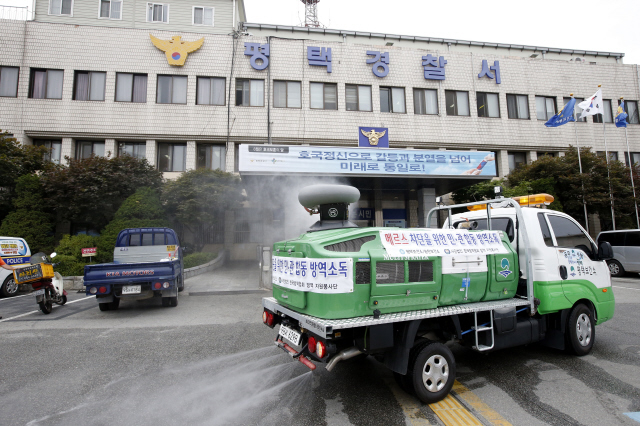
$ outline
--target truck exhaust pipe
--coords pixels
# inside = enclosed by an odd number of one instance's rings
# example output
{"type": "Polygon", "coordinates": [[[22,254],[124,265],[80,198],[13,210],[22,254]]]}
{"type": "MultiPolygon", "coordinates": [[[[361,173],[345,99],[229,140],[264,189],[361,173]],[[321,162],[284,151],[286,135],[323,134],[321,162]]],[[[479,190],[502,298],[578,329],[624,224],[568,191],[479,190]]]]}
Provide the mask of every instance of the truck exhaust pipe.
{"type": "Polygon", "coordinates": [[[360,350],[355,347],[350,347],[352,348],[345,349],[341,351],[328,362],[326,367],[327,371],[332,371],[332,370],[338,362],[352,358],[362,353],[360,350]]]}

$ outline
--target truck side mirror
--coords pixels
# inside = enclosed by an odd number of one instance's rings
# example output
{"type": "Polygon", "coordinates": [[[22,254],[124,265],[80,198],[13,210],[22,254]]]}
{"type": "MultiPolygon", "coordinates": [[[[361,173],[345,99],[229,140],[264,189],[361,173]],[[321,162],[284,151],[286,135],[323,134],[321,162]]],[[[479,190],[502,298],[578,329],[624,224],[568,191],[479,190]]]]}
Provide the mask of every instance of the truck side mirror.
{"type": "Polygon", "coordinates": [[[603,260],[612,259],[614,256],[612,247],[610,243],[606,241],[599,243],[598,254],[598,259],[603,260]]]}

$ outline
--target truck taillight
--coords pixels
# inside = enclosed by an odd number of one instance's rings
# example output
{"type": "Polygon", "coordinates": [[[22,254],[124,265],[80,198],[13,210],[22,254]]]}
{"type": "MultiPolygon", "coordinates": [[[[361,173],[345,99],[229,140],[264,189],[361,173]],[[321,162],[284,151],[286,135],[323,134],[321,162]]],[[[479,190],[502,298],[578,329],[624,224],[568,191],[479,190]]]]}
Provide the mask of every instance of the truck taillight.
{"type": "Polygon", "coordinates": [[[319,358],[323,358],[326,354],[326,348],[325,344],[321,341],[317,341],[316,348],[316,356],[319,358]]]}
{"type": "Polygon", "coordinates": [[[309,352],[314,353],[316,352],[316,347],[317,343],[316,339],[312,336],[308,338],[308,348],[309,352]]]}
{"type": "Polygon", "coordinates": [[[98,289],[99,294],[100,293],[105,293],[107,291],[106,287],[102,286],[98,289]]]}
{"type": "Polygon", "coordinates": [[[274,314],[265,309],[263,313],[263,323],[269,326],[269,327],[273,327],[274,323],[274,314]]]}
{"type": "Polygon", "coordinates": [[[161,284],[160,282],[156,282],[155,284],[154,282],[154,289],[158,290],[161,289],[161,284]]]}
{"type": "Polygon", "coordinates": [[[169,282],[164,282],[163,284],[163,288],[169,288],[170,284],[169,282]]]}
{"type": "Polygon", "coordinates": [[[90,294],[96,294],[97,292],[97,288],[95,287],[91,287],[89,290],[90,294]]]}

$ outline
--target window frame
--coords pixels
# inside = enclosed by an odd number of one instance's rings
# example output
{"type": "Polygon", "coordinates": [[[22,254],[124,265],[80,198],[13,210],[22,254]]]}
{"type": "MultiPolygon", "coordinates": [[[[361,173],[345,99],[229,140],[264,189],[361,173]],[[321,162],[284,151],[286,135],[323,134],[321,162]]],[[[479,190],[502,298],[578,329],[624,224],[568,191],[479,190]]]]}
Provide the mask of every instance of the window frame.
{"type": "Polygon", "coordinates": [[[147,103],[148,91],[148,74],[138,73],[120,72],[116,72],[115,87],[114,98],[114,102],[133,103],[147,103]],[[118,75],[132,75],[131,94],[131,100],[129,101],[117,100],[118,87],[118,75]],[[145,89],[145,102],[138,102],[133,100],[134,98],[136,76],[143,76],[147,78],[145,89]]]}
{"type": "Polygon", "coordinates": [[[560,215],[551,213],[538,213],[543,215],[550,233],[552,237],[553,243],[553,248],[563,248],[576,249],[578,245],[571,247],[564,245],[559,245],[557,235],[552,223],[551,222],[551,217],[554,217],[566,220],[576,226],[581,233],[583,237],[585,237],[589,243],[590,252],[585,254],[590,258],[597,254],[597,250],[595,244],[591,238],[588,234],[576,220],[572,218],[560,215]]]}
{"type": "Polygon", "coordinates": [[[640,152],[631,152],[625,151],[624,154],[625,160],[625,164],[627,167],[631,167],[630,166],[629,154],[631,154],[631,158],[638,157],[638,162],[634,162],[633,164],[640,164],[640,152]]]}
{"type": "Polygon", "coordinates": [[[527,163],[526,152],[518,151],[507,151],[507,159],[508,163],[509,171],[510,172],[517,169],[518,168],[522,165],[526,165],[527,163]],[[520,154],[524,157],[524,161],[522,162],[516,162],[515,158],[516,154],[520,154]],[[510,159],[512,155],[514,159],[513,164],[514,162],[514,166],[515,167],[511,168],[511,163],[510,159]]]}
{"type": "Polygon", "coordinates": [[[438,89],[428,88],[413,88],[414,104],[414,114],[419,115],[434,115],[439,116],[439,108],[438,89]],[[431,91],[435,92],[436,96],[435,95],[436,103],[436,113],[427,113],[426,102],[426,91],[431,91]],[[421,99],[425,112],[426,113],[421,113],[417,112],[416,103],[416,99],[421,99]]]}
{"type": "Polygon", "coordinates": [[[211,27],[215,27],[215,7],[203,6],[192,6],[192,25],[211,27]],[[203,23],[199,24],[195,23],[195,9],[202,9],[203,11],[203,23]],[[204,13],[205,9],[210,9],[212,13],[212,23],[209,25],[204,23],[204,13]]]}
{"type": "Polygon", "coordinates": [[[557,98],[552,96],[535,95],[536,103],[536,117],[538,121],[547,121],[557,114],[558,110],[557,105],[557,98]],[[538,110],[537,99],[540,98],[545,100],[545,119],[539,118],[538,115],[539,111],[538,110]],[[553,100],[554,109],[553,113],[549,116],[549,112],[547,109],[547,100],[553,100]]]}
{"type": "Polygon", "coordinates": [[[164,142],[160,142],[157,147],[156,160],[157,168],[161,173],[170,172],[182,172],[186,171],[187,144],[185,143],[164,142]],[[160,162],[161,146],[164,145],[168,145],[171,149],[171,162],[169,166],[169,170],[164,170],[164,171],[160,169],[160,162]],[[173,150],[177,146],[184,147],[184,152],[183,159],[182,170],[174,170],[175,168],[173,163],[173,159],[175,156],[173,150]]]}
{"type": "Polygon", "coordinates": [[[45,154],[44,160],[51,162],[55,164],[61,164],[62,157],[61,153],[62,141],[61,139],[57,140],[47,139],[36,139],[32,142],[34,146],[43,146],[49,150],[49,153],[45,154]],[[53,159],[51,155],[54,150],[53,144],[59,144],[59,155],[57,159],[53,159]]]}
{"type": "Polygon", "coordinates": [[[188,105],[188,76],[186,75],[157,74],[156,85],[156,104],[167,105],[188,105]],[[187,84],[185,88],[186,92],[185,93],[185,102],[183,103],[173,102],[173,92],[174,78],[186,78],[187,84]],[[171,102],[158,102],[158,97],[160,85],[158,84],[160,77],[172,77],[171,83],[171,87],[170,92],[171,102]]]}
{"type": "Polygon", "coordinates": [[[507,105],[508,119],[527,120],[531,119],[530,107],[528,99],[528,95],[524,94],[506,94],[507,105]],[[520,115],[518,107],[519,103],[518,104],[519,97],[523,97],[526,99],[527,113],[527,117],[520,117],[520,115]],[[511,117],[509,111],[509,98],[514,96],[515,101],[517,117],[511,117]]]}
{"type": "Polygon", "coordinates": [[[123,6],[124,0],[98,0],[98,19],[117,20],[122,20],[123,10],[123,6]],[[113,18],[112,15],[112,3],[114,2],[118,2],[121,4],[120,9],[120,17],[118,18],[113,18]],[[102,9],[102,5],[103,1],[109,1],[109,16],[107,17],[102,17],[101,15],[102,9]]]}
{"type": "MultiPolygon", "coordinates": [[[[603,107],[606,108],[606,103],[609,102],[609,107],[610,121],[608,121],[604,120],[605,123],[612,123],[614,122],[614,118],[611,99],[603,99],[603,107]]],[[[602,124],[604,119],[603,114],[595,114],[591,117],[593,118],[593,123],[597,123],[602,124]]],[[[587,116],[586,118],[585,116],[585,122],[586,120],[587,116]]]]}
{"type": "Polygon", "coordinates": [[[403,114],[407,114],[406,92],[405,87],[393,86],[380,86],[379,88],[380,98],[383,91],[384,90],[388,91],[389,95],[389,102],[388,106],[390,111],[382,111],[382,98],[380,104],[380,112],[382,113],[403,114]],[[400,112],[393,111],[394,100],[393,95],[393,89],[402,89],[403,93],[403,101],[404,111],[400,112]]]}
{"type": "Polygon", "coordinates": [[[200,169],[213,170],[217,170],[226,171],[226,147],[224,144],[206,143],[199,143],[196,147],[196,170],[200,169]],[[206,148],[212,148],[214,147],[219,149],[222,151],[220,157],[220,163],[221,167],[216,169],[210,168],[208,169],[206,165],[207,158],[206,157],[207,155],[212,156],[212,150],[207,153],[208,150],[206,148]],[[205,166],[200,166],[200,148],[205,148],[205,166]]]}
{"type": "Polygon", "coordinates": [[[147,2],[147,8],[145,16],[146,22],[151,23],[158,23],[167,24],[169,23],[170,9],[170,3],[163,3],[147,2]],[[157,5],[162,6],[163,14],[163,20],[153,20],[153,7],[157,5]],[[152,9],[151,16],[152,20],[149,20],[149,8],[150,4],[152,9]],[[166,8],[166,21],[165,18],[165,6],[166,8]]]}
{"type": "Polygon", "coordinates": [[[13,96],[6,96],[0,95],[0,97],[13,98],[17,98],[19,85],[20,73],[20,67],[16,66],[0,66],[0,84],[2,84],[2,70],[6,68],[17,69],[17,74],[15,82],[15,95],[13,96]]]}
{"type": "Polygon", "coordinates": [[[224,77],[197,76],[196,76],[196,105],[219,106],[227,106],[227,99],[226,95],[227,91],[226,86],[226,78],[224,77]],[[216,79],[223,80],[224,84],[223,95],[222,100],[223,98],[223,104],[207,103],[200,103],[199,94],[200,79],[206,79],[210,80],[216,79]]]}
{"type": "MultiPolygon", "coordinates": [[[[235,80],[235,94],[236,92],[235,106],[248,107],[265,107],[265,79],[237,78],[235,80]],[[262,101],[262,105],[251,105],[251,81],[258,81],[262,82],[262,94],[263,92],[262,101]],[[249,101],[249,105],[238,104],[238,82],[249,82],[249,93],[248,97],[249,101]]],[[[244,101],[244,86],[242,89],[242,98],[244,101]]]]}
{"type": "Polygon", "coordinates": [[[310,94],[309,96],[310,100],[310,109],[317,110],[322,110],[335,111],[339,109],[339,97],[337,83],[321,82],[317,82],[311,81],[309,82],[310,94]],[[311,97],[311,84],[322,84],[322,98],[323,108],[317,108],[312,106],[311,97]],[[336,107],[334,108],[327,108],[326,95],[326,87],[335,87],[336,103],[335,101],[336,107]]]}
{"type": "Polygon", "coordinates": [[[500,106],[499,93],[491,92],[476,92],[476,108],[478,113],[478,117],[483,118],[501,118],[500,106]],[[488,111],[488,98],[486,95],[495,95],[497,99],[498,105],[497,116],[484,115],[480,115],[480,106],[479,108],[480,103],[479,98],[483,94],[485,97],[485,106],[484,111],[488,111]]]}
{"type": "Polygon", "coordinates": [[[302,109],[302,82],[293,80],[273,80],[273,97],[274,101],[273,106],[275,108],[283,108],[302,109]],[[300,106],[298,107],[293,106],[289,106],[289,83],[298,83],[300,91],[299,94],[300,106]],[[287,106],[275,106],[275,97],[276,83],[285,83],[286,93],[285,97],[287,106]]]}
{"type": "Polygon", "coordinates": [[[82,160],[88,158],[92,156],[100,157],[101,156],[95,153],[95,148],[96,144],[102,144],[104,148],[103,149],[103,153],[102,157],[106,157],[106,141],[102,140],[79,140],[75,142],[74,158],[77,160],[82,160]],[[82,144],[86,144],[87,143],[91,143],[91,155],[88,157],[82,157],[78,154],[81,154],[81,148],[82,144]]]}
{"type": "Polygon", "coordinates": [[[56,69],[35,68],[31,68],[30,71],[29,85],[29,89],[28,98],[33,99],[63,100],[64,91],[64,70],[56,69]],[[60,98],[50,98],[46,96],[48,89],[49,79],[49,75],[48,75],[50,71],[62,71],[62,83],[60,89],[60,98]],[[45,96],[41,98],[37,98],[33,97],[35,74],[38,72],[46,72],[45,85],[44,90],[45,96]]]}
{"type": "MultiPolygon", "coordinates": [[[[577,122],[587,122],[587,117],[581,119],[579,114],[577,110],[577,108],[579,108],[578,104],[584,101],[584,98],[578,97],[574,97],[575,101],[576,101],[574,106],[575,120],[577,122]]],[[[562,98],[563,102],[563,109],[571,99],[571,97],[564,97],[562,98]]]]}
{"type": "Polygon", "coordinates": [[[119,141],[117,143],[117,156],[120,157],[124,155],[128,155],[133,157],[134,158],[142,159],[146,159],[146,142],[119,141]],[[139,156],[131,155],[125,152],[123,152],[123,147],[126,147],[126,145],[132,145],[136,146],[143,147],[143,151],[144,155],[143,156],[139,156]]]}
{"type": "Polygon", "coordinates": [[[371,85],[357,84],[349,84],[345,83],[345,110],[348,111],[371,112],[373,112],[372,94],[373,90],[371,85]],[[369,102],[370,102],[371,109],[368,110],[364,109],[360,109],[360,91],[359,87],[365,87],[369,88],[370,94],[369,102]],[[348,109],[347,102],[347,88],[355,88],[356,96],[356,101],[357,109],[348,109]]]}
{"type": "Polygon", "coordinates": [[[75,0],[70,0],[71,2],[70,13],[68,14],[61,14],[64,0],[60,0],[60,13],[53,13],[52,10],[52,4],[54,0],[49,0],[48,13],[49,16],[64,16],[73,17],[74,1],[75,0]]]}
{"type": "Polygon", "coordinates": [[[72,100],[77,101],[100,102],[104,102],[106,98],[106,71],[90,71],[74,70],[74,82],[72,96],[72,100]],[[98,74],[104,74],[104,86],[102,89],[102,99],[90,99],[90,96],[92,88],[92,76],[94,73],[98,74]],[[89,83],[87,87],[87,91],[86,95],[87,99],[77,99],[77,88],[78,76],[82,74],[88,74],[89,83]]]}
{"type": "MultiPolygon", "coordinates": [[[[624,100],[624,110],[628,115],[626,119],[627,124],[640,124],[640,112],[638,109],[638,101],[632,100],[624,100]],[[631,121],[631,115],[629,114],[628,105],[631,103],[635,105],[635,114],[637,118],[637,121],[633,123],[631,121]]],[[[619,99],[618,102],[618,106],[619,106],[621,102],[619,99]]]]}
{"type": "Polygon", "coordinates": [[[471,117],[471,113],[469,97],[469,91],[453,90],[445,90],[445,112],[447,116],[458,117],[471,117]],[[468,115],[463,115],[456,113],[459,109],[458,104],[458,93],[467,93],[467,105],[468,115]],[[448,110],[449,108],[447,98],[447,93],[451,93],[455,94],[454,114],[449,114],[448,110]]]}

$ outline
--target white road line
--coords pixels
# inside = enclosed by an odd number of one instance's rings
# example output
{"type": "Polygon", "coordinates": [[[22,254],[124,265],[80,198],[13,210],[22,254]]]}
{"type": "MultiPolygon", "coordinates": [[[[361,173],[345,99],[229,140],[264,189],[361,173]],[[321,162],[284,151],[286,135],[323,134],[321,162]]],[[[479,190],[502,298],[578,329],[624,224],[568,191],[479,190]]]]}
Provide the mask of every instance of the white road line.
{"type": "Polygon", "coordinates": [[[7,297],[0,299],[0,302],[5,301],[9,301],[13,299],[16,299],[22,297],[29,296],[32,294],[26,294],[22,295],[9,297],[7,297]]]}
{"type": "MultiPolygon", "coordinates": [[[[0,323],[3,322],[15,319],[26,316],[31,314],[40,312],[39,310],[35,310],[30,312],[18,315],[13,317],[0,319],[0,323]]],[[[65,303],[68,304],[75,303],[81,301],[93,298],[95,296],[86,296],[86,297],[72,301],[65,303]]],[[[53,307],[56,308],[60,306],[54,304],[53,307]]]]}
{"type": "Polygon", "coordinates": [[[640,288],[631,288],[616,286],[611,286],[614,288],[628,289],[631,290],[640,291],[640,288]]]}

